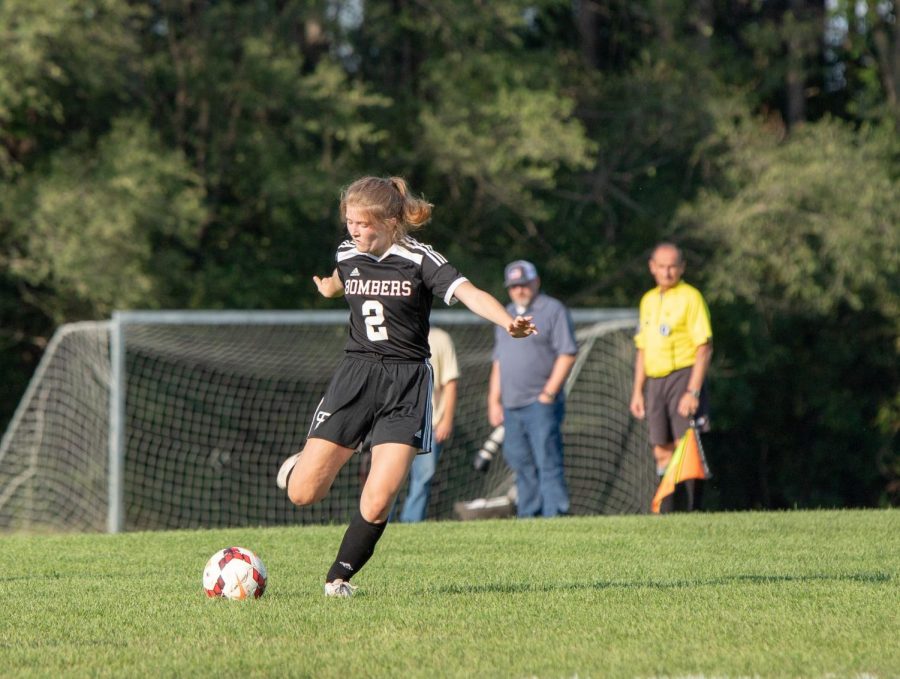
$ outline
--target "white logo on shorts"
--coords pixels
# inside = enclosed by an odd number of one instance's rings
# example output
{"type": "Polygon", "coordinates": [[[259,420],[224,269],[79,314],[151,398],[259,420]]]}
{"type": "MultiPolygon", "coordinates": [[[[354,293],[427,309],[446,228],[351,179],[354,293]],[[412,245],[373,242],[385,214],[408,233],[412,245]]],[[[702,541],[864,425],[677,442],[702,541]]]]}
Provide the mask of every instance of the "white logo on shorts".
{"type": "Polygon", "coordinates": [[[317,429],[319,425],[323,423],[328,417],[332,414],[327,412],[319,411],[316,415],[315,420],[316,418],[316,423],[314,429],[317,429]]]}

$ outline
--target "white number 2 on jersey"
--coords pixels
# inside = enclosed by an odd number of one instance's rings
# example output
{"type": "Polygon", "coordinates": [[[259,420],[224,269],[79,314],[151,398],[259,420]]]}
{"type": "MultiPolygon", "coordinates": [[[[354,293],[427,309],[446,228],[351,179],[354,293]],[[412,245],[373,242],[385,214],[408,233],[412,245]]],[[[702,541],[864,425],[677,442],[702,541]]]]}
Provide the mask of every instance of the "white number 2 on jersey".
{"type": "Polygon", "coordinates": [[[381,302],[374,300],[368,300],[362,304],[362,312],[365,317],[366,330],[368,339],[372,341],[383,341],[388,339],[388,334],[384,314],[383,306],[381,302]]]}

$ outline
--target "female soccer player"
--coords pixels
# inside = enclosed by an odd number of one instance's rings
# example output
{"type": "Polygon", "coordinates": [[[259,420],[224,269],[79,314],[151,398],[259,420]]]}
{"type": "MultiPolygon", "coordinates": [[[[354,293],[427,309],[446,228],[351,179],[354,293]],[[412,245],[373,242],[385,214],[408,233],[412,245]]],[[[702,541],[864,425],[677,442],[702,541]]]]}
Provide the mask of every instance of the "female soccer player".
{"type": "Polygon", "coordinates": [[[392,505],[415,456],[430,447],[432,377],[428,349],[429,315],[435,294],[448,304],[459,300],[475,313],[505,329],[511,336],[521,338],[538,332],[530,317],[511,317],[500,302],[468,281],[442,255],[407,235],[430,220],[433,205],[412,195],[404,178],[361,177],[341,194],[340,212],[351,238],[337,247],[335,271],[328,277],[312,277],[321,295],[330,298],[344,294],[350,308],[350,330],[344,356],[314,414],[304,449],[283,462],[276,481],[298,507],[313,503],[325,497],[337,474],[366,436],[371,433],[372,465],[361,494],[359,511],[353,517],[325,580],[326,596],[352,596],[354,588],[349,581],[369,559],[384,530],[392,505]]]}

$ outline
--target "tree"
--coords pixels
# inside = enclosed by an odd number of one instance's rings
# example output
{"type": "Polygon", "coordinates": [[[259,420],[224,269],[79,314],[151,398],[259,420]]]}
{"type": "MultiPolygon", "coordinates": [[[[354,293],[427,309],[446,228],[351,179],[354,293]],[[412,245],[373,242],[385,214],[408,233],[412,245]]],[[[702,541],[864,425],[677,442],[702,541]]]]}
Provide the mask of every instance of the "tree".
{"type": "Polygon", "coordinates": [[[112,129],[98,140],[91,155],[84,153],[85,135],[76,136],[70,147],[54,155],[44,171],[31,173],[3,195],[16,236],[10,255],[10,270],[30,286],[30,300],[58,324],[72,317],[108,317],[116,308],[168,307],[183,299],[190,261],[186,253],[195,247],[205,216],[202,184],[180,153],[166,149],[144,120],[119,119],[112,121],[112,129]]]}
{"type": "Polygon", "coordinates": [[[827,38],[832,59],[829,84],[831,89],[844,95],[842,102],[848,114],[860,119],[867,120],[891,117],[896,124],[900,124],[900,4],[899,0],[856,2],[836,0],[830,18],[827,38]]]}
{"type": "MultiPolygon", "coordinates": [[[[56,323],[106,316],[113,307],[281,308],[325,306],[308,277],[327,271],[342,233],[336,200],[341,187],[363,174],[402,174],[437,207],[426,238],[480,284],[502,295],[502,264],[517,256],[537,260],[547,288],[574,305],[633,306],[646,285],[647,250],[659,239],[686,236],[694,275],[714,293],[717,421],[729,445],[718,506],[877,503],[880,493],[897,502],[897,337],[895,207],[898,43],[897,1],[753,0],[491,0],[258,0],[69,0],[61,2],[0,2],[0,328],[0,377],[21,387],[56,323]],[[760,471],[749,487],[738,471],[760,471]],[[832,460],[835,448],[858,452],[832,460]]],[[[0,403],[0,416],[10,413],[14,395],[0,403]]]]}
{"type": "Polygon", "coordinates": [[[827,119],[804,128],[785,141],[750,119],[724,126],[709,147],[713,168],[708,177],[710,185],[679,214],[680,229],[704,254],[705,286],[725,339],[717,339],[720,382],[730,406],[720,444],[730,452],[723,460],[754,459],[760,479],[744,502],[762,506],[838,506],[874,504],[886,487],[896,486],[896,411],[900,338],[900,209],[897,199],[900,183],[889,167],[897,146],[893,126],[869,127],[857,132],[845,123],[827,119]]]}

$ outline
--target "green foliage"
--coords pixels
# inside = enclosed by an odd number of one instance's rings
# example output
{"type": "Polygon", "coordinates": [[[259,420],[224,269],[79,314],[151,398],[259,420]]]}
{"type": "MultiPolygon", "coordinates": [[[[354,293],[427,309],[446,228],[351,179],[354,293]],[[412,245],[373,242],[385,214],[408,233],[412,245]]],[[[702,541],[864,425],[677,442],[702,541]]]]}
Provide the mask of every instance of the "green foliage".
{"type": "Polygon", "coordinates": [[[900,178],[891,175],[889,142],[896,131],[890,126],[857,130],[834,119],[806,125],[784,142],[749,120],[726,131],[724,141],[729,150],[714,161],[721,167],[714,188],[702,190],[695,203],[685,206],[680,219],[693,225],[692,234],[717,250],[716,261],[708,266],[709,280],[718,301],[750,300],[770,312],[807,312],[825,315],[844,305],[854,310],[877,309],[887,318],[897,318],[900,313],[900,228],[900,203],[895,199],[900,191],[900,178]]]}
{"type": "Polygon", "coordinates": [[[134,29],[143,13],[142,7],[117,0],[84,0],[34,3],[27,0],[6,0],[0,4],[0,44],[4,47],[0,65],[0,180],[16,175],[36,155],[55,145],[66,146],[66,134],[93,122],[102,124],[129,95],[140,59],[139,46],[134,29]],[[102,106],[106,115],[97,116],[93,109],[102,106]]]}
{"type": "Polygon", "coordinates": [[[800,676],[891,676],[900,662],[896,636],[900,574],[900,521],[896,511],[755,513],[654,517],[600,517],[529,521],[447,522],[389,526],[373,559],[353,581],[360,587],[353,599],[325,599],[321,585],[344,528],[326,527],[138,533],[113,536],[4,536],[0,544],[9,561],[0,587],[7,612],[0,620],[0,652],[5,672],[13,676],[209,676],[218,675],[323,677],[800,676]],[[206,599],[201,590],[201,571],[210,554],[234,543],[258,552],[269,570],[268,588],[262,599],[240,602],[206,599]]]}
{"type": "Polygon", "coordinates": [[[900,35],[896,28],[900,19],[900,6],[896,1],[890,2],[834,0],[831,15],[835,30],[831,40],[837,72],[835,76],[843,105],[854,118],[864,120],[892,119],[896,124],[900,124],[900,35]]]}
{"type": "Polygon", "coordinates": [[[73,145],[53,158],[46,171],[20,183],[4,197],[4,203],[15,206],[14,221],[21,249],[9,262],[11,271],[33,287],[43,289],[38,304],[59,323],[75,313],[103,317],[117,308],[169,306],[178,300],[171,286],[183,275],[190,262],[183,252],[196,245],[204,216],[202,187],[180,153],[165,149],[145,121],[121,119],[97,143],[89,163],[85,162],[84,136],[74,140],[73,145]]]}
{"type": "Polygon", "coordinates": [[[658,56],[645,55],[623,74],[587,74],[578,84],[580,108],[588,126],[588,136],[597,143],[596,163],[588,172],[571,178],[565,187],[580,198],[580,205],[571,200],[557,206],[564,211],[554,219],[554,233],[567,235],[566,251],[584,253],[584,257],[572,258],[564,272],[571,283],[571,294],[583,305],[609,304],[634,305],[647,282],[646,261],[649,248],[666,230],[677,205],[692,195],[697,181],[692,172],[690,151],[707,137],[715,125],[712,107],[718,86],[715,80],[694,76],[682,64],[686,62],[699,66],[696,58],[678,47],[661,48],[658,56]]]}
{"type": "Polygon", "coordinates": [[[297,32],[320,18],[306,3],[286,3],[278,9],[240,3],[222,3],[202,13],[186,6],[170,6],[153,20],[166,28],[144,35],[151,65],[149,79],[156,86],[147,92],[148,106],[160,112],[159,125],[170,142],[185,152],[204,181],[208,214],[194,258],[189,291],[180,305],[190,307],[288,308],[304,298],[313,303],[312,273],[324,273],[338,236],[336,200],[339,187],[357,175],[365,150],[384,141],[385,132],[368,119],[372,110],[389,106],[390,100],[349,77],[336,58],[312,54],[294,39],[297,32]]]}
{"type": "Polygon", "coordinates": [[[723,507],[897,503],[898,283],[898,42],[896,2],[723,3],[645,0],[580,3],[558,0],[432,2],[220,1],[212,3],[133,0],[4,1],[0,3],[0,347],[7,349],[0,371],[18,389],[56,323],[105,316],[116,307],[276,308],[328,306],[309,279],[328,270],[342,231],[336,208],[340,188],[362,174],[402,174],[437,207],[425,237],[479,284],[502,296],[501,269],[508,259],[525,256],[538,262],[546,290],[576,305],[633,306],[649,282],[646,252],[659,239],[685,236],[693,275],[712,299],[717,342],[714,385],[718,433],[710,452],[729,450],[711,502],[723,507]],[[836,439],[859,454],[833,461],[827,454],[836,439]],[[807,120],[783,122],[788,100],[807,120]],[[776,404],[778,415],[758,429],[759,413],[776,404]],[[802,466],[783,451],[812,451],[802,466]]]}
{"type": "Polygon", "coordinates": [[[421,114],[423,150],[432,156],[432,168],[457,182],[473,182],[487,199],[514,212],[527,224],[545,220],[548,212],[534,192],[552,188],[561,165],[573,170],[585,169],[590,165],[591,143],[586,139],[583,125],[572,115],[576,103],[551,86],[548,72],[540,67],[519,62],[512,64],[502,57],[476,53],[466,55],[452,54],[430,67],[434,75],[427,85],[431,105],[426,105],[421,114]]]}
{"type": "MultiPolygon", "coordinates": [[[[707,253],[702,263],[707,294],[712,306],[717,330],[717,362],[724,375],[713,383],[723,389],[716,399],[730,403],[719,445],[743,451],[737,458],[754,461],[756,482],[744,485],[743,503],[767,506],[865,504],[880,495],[883,502],[895,502],[897,497],[878,492],[879,487],[896,487],[896,412],[888,405],[897,398],[900,333],[900,213],[900,182],[890,171],[893,127],[853,129],[835,119],[809,124],[784,141],[753,121],[745,120],[722,129],[710,146],[716,149],[709,184],[679,215],[680,227],[707,253]],[[849,452],[833,460],[830,450],[837,444],[849,452]]],[[[740,478],[739,469],[724,457],[725,477],[740,478]]]]}

